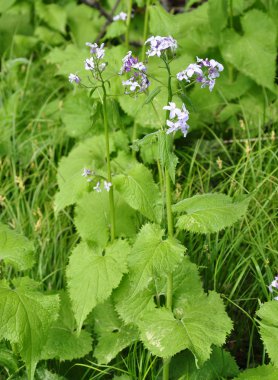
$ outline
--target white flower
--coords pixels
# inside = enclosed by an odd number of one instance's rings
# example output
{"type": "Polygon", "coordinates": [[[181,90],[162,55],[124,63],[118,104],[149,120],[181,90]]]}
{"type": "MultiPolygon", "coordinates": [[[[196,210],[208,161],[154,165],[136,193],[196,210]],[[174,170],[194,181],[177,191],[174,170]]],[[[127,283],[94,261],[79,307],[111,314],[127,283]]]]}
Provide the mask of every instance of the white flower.
{"type": "Polygon", "coordinates": [[[109,192],[112,185],[112,183],[107,181],[104,181],[104,187],[107,192],[109,192]]]}
{"type": "Polygon", "coordinates": [[[93,187],[93,189],[97,192],[101,192],[100,183],[101,182],[97,182],[96,186],[93,187]]]}
{"type": "Polygon", "coordinates": [[[85,60],[85,70],[89,70],[93,71],[95,67],[94,60],[94,58],[92,57],[85,60]]]}
{"type": "Polygon", "coordinates": [[[120,12],[119,14],[114,16],[113,19],[113,21],[117,21],[120,20],[125,21],[127,18],[127,14],[124,12],[120,12]]]}
{"type": "Polygon", "coordinates": [[[269,286],[269,290],[272,294],[273,291],[273,288],[278,289],[278,276],[276,276],[274,280],[273,280],[269,286]]]}
{"type": "Polygon", "coordinates": [[[130,91],[133,92],[135,91],[137,87],[140,88],[140,86],[138,82],[131,80],[126,80],[128,81],[124,81],[123,80],[122,85],[126,86],[130,86],[130,91]]]}
{"type": "Polygon", "coordinates": [[[168,134],[173,133],[179,130],[182,132],[184,137],[186,137],[189,127],[190,126],[186,123],[189,118],[189,113],[184,104],[183,104],[181,109],[177,108],[174,102],[169,102],[169,106],[166,106],[162,108],[170,111],[170,119],[173,119],[171,120],[167,120],[166,123],[169,128],[167,129],[166,133],[168,134]]]}
{"type": "Polygon", "coordinates": [[[197,64],[193,64],[195,63],[188,65],[188,67],[184,70],[183,71],[178,73],[177,75],[177,79],[181,81],[181,80],[185,79],[187,82],[191,82],[190,81],[189,77],[190,78],[195,74],[200,74],[198,75],[203,76],[203,73],[201,67],[197,64]]]}
{"type": "Polygon", "coordinates": [[[69,82],[74,83],[72,82],[79,83],[80,83],[81,79],[76,75],[71,73],[68,78],[69,80],[69,82]]]}
{"type": "Polygon", "coordinates": [[[151,56],[157,55],[159,58],[161,55],[161,53],[167,49],[170,49],[171,51],[175,51],[177,47],[177,41],[170,36],[166,37],[156,36],[157,37],[152,36],[144,43],[146,44],[150,44],[150,48],[147,52],[146,54],[150,57],[151,56]]]}
{"type": "Polygon", "coordinates": [[[165,110],[169,110],[170,112],[170,116],[169,114],[170,119],[172,119],[176,116],[177,116],[180,111],[176,106],[177,105],[173,102],[169,102],[169,106],[164,106],[163,109],[165,110]]]}
{"type": "Polygon", "coordinates": [[[90,47],[90,53],[96,55],[97,58],[99,59],[103,58],[105,54],[105,50],[103,49],[104,45],[104,43],[102,43],[98,48],[98,44],[94,43],[86,42],[86,44],[85,45],[90,47]]]}
{"type": "Polygon", "coordinates": [[[131,67],[140,71],[146,71],[146,67],[145,66],[142,62],[137,62],[139,63],[132,64],[132,65],[131,67]]]}

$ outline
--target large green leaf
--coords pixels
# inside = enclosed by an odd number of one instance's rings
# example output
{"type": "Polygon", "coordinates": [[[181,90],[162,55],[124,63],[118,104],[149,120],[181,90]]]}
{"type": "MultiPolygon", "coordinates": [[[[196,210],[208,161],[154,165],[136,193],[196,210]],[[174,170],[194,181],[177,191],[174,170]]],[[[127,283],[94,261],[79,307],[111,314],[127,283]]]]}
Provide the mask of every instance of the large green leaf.
{"type": "Polygon", "coordinates": [[[114,293],[115,307],[122,320],[127,324],[132,323],[137,323],[137,322],[145,311],[153,311],[155,308],[154,298],[156,294],[155,290],[153,286],[149,286],[141,292],[134,292],[131,280],[127,275],[122,281],[120,286],[114,293]]]}
{"type": "Polygon", "coordinates": [[[28,376],[29,380],[33,380],[35,369],[48,335],[50,326],[58,316],[59,299],[57,295],[45,295],[41,293],[36,289],[38,285],[28,278],[14,280],[15,288],[11,289],[6,282],[1,282],[0,287],[0,338],[9,340],[12,343],[18,344],[19,350],[22,358],[26,364],[28,376]]]}
{"type": "Polygon", "coordinates": [[[130,206],[136,210],[140,211],[146,217],[153,221],[160,221],[161,217],[161,207],[158,203],[160,198],[158,188],[154,182],[151,172],[142,164],[137,164],[125,171],[125,174],[116,175],[113,179],[113,183],[116,189],[130,206]]]}
{"type": "MultiPolygon", "coordinates": [[[[74,42],[78,46],[82,48],[86,42],[94,42],[96,38],[100,31],[101,27],[105,22],[104,18],[100,16],[99,12],[95,9],[91,8],[84,4],[77,5],[75,1],[66,6],[68,17],[68,23],[70,27],[70,33],[74,42]]],[[[82,65],[82,60],[80,60],[80,64],[82,65]]]]}
{"type": "Polygon", "coordinates": [[[278,377],[278,368],[274,367],[270,365],[264,365],[262,366],[261,366],[243,371],[238,377],[233,380],[276,380],[278,377]]]}
{"type": "MultiPolygon", "coordinates": [[[[105,136],[99,135],[86,140],[75,147],[67,157],[63,157],[59,163],[57,179],[60,191],[55,195],[55,208],[57,212],[69,205],[74,204],[77,200],[81,199],[83,195],[87,193],[92,186],[87,182],[86,178],[82,177],[82,172],[84,168],[94,170],[106,168],[105,153],[105,136]]],[[[112,153],[115,149],[112,139],[110,142],[110,150],[112,153]]]]}
{"type": "Polygon", "coordinates": [[[56,65],[57,69],[57,74],[62,75],[67,77],[71,73],[78,74],[82,79],[82,77],[86,78],[87,76],[86,72],[84,68],[84,60],[90,56],[89,52],[84,48],[80,49],[74,45],[68,44],[65,49],[57,47],[51,50],[51,52],[46,55],[45,58],[47,62],[56,65]]]}
{"type": "Polygon", "coordinates": [[[242,26],[244,34],[240,35],[231,30],[226,30],[223,34],[223,40],[221,47],[221,51],[224,58],[235,66],[239,71],[253,79],[260,85],[267,87],[272,90],[274,89],[274,85],[276,58],[276,28],[271,18],[267,14],[255,9],[246,13],[242,19],[242,26]]]}
{"type": "MultiPolygon", "coordinates": [[[[105,190],[100,193],[94,191],[84,195],[80,201],[78,201],[76,208],[75,222],[78,232],[82,238],[88,241],[94,241],[103,247],[109,239],[110,233],[110,216],[109,195],[105,190]],[[95,216],[92,218],[92,214],[95,216]]],[[[126,236],[130,237],[136,234],[138,223],[137,213],[115,192],[114,196],[115,210],[116,237],[126,236]]]]}
{"type": "Polygon", "coordinates": [[[78,332],[80,332],[83,322],[89,313],[95,306],[108,298],[114,288],[118,286],[122,278],[123,274],[127,272],[127,256],[130,250],[128,243],[123,240],[119,240],[106,247],[104,255],[100,248],[96,247],[90,247],[84,243],[80,243],[74,250],[70,258],[69,264],[67,268],[67,272],[68,288],[77,325],[78,332]]]}
{"type": "Polygon", "coordinates": [[[257,315],[262,319],[259,321],[260,331],[261,337],[266,348],[267,353],[276,367],[278,367],[278,348],[277,344],[278,340],[278,304],[277,299],[269,302],[264,303],[257,312],[257,315]]]}
{"type": "Polygon", "coordinates": [[[208,13],[210,25],[212,30],[215,34],[219,36],[219,33],[226,27],[228,18],[228,0],[209,0],[208,3],[208,13]]]}
{"type": "Polygon", "coordinates": [[[191,232],[200,233],[211,233],[219,231],[231,225],[237,221],[246,213],[250,198],[245,198],[242,200],[237,201],[226,195],[222,194],[205,194],[201,195],[197,195],[181,201],[173,206],[173,212],[186,212],[186,214],[178,217],[177,224],[178,228],[187,230],[191,232]]]}
{"type": "Polygon", "coordinates": [[[35,2],[36,10],[36,14],[47,24],[52,28],[59,31],[59,32],[63,33],[65,32],[66,20],[67,17],[66,12],[62,7],[57,4],[45,4],[41,1],[40,0],[35,2]]]}
{"type": "Polygon", "coordinates": [[[218,41],[211,29],[208,14],[208,4],[206,1],[205,3],[192,10],[189,12],[185,12],[181,14],[174,15],[167,13],[161,5],[156,5],[150,8],[150,32],[155,35],[165,35],[167,30],[167,35],[172,35],[178,42],[179,46],[194,56],[201,54],[206,52],[208,48],[217,45],[218,41]]]}
{"type": "Polygon", "coordinates": [[[87,133],[92,127],[92,123],[90,119],[91,114],[90,110],[91,106],[89,97],[83,89],[82,91],[78,91],[73,95],[71,92],[67,97],[63,105],[61,113],[62,120],[66,128],[68,134],[73,137],[78,137],[83,135],[87,133]]]}
{"type": "Polygon", "coordinates": [[[197,265],[191,262],[188,256],[185,256],[182,261],[178,266],[175,271],[173,275],[173,301],[174,303],[178,300],[182,298],[184,299],[194,297],[198,297],[204,294],[202,284],[198,270],[197,265]]]}
{"type": "Polygon", "coordinates": [[[137,292],[146,288],[151,281],[155,277],[172,273],[177,266],[182,260],[185,250],[184,246],[179,243],[175,238],[164,238],[164,232],[158,225],[150,224],[145,224],[138,235],[129,257],[130,277],[137,292]]]}
{"type": "Polygon", "coordinates": [[[171,361],[170,372],[170,379],[183,380],[217,380],[229,378],[229,379],[239,374],[239,370],[235,360],[231,355],[231,354],[223,349],[214,346],[210,358],[206,361],[202,367],[198,369],[195,364],[194,355],[188,350],[183,351],[173,357],[171,361]]]}
{"type": "Polygon", "coordinates": [[[157,309],[151,312],[147,312],[142,315],[142,319],[138,323],[141,338],[146,347],[155,355],[165,358],[170,357],[187,348],[194,354],[197,365],[202,365],[210,356],[212,345],[220,346],[225,342],[226,336],[231,330],[232,326],[231,321],[225,312],[223,304],[218,294],[214,292],[210,292],[210,294],[192,298],[191,300],[184,300],[177,303],[174,309],[174,314],[168,310],[163,308],[157,309]]]}
{"type": "Polygon", "coordinates": [[[17,269],[21,270],[25,270],[31,268],[35,262],[34,257],[34,248],[33,243],[23,236],[10,229],[9,227],[1,223],[0,224],[0,260],[4,260],[7,264],[11,264],[17,269]]]}
{"type": "Polygon", "coordinates": [[[94,354],[100,364],[107,364],[123,349],[139,338],[138,329],[131,325],[125,325],[119,318],[110,299],[95,307],[93,314],[95,322],[95,330],[99,337],[98,343],[95,349],[94,354]]]}
{"type": "Polygon", "coordinates": [[[75,331],[75,321],[68,295],[64,292],[60,293],[61,304],[58,318],[51,327],[49,331],[46,343],[43,348],[41,356],[41,359],[46,360],[50,359],[67,360],[71,360],[83,357],[92,350],[92,339],[90,335],[87,331],[81,331],[80,335],[77,335],[75,331]]]}

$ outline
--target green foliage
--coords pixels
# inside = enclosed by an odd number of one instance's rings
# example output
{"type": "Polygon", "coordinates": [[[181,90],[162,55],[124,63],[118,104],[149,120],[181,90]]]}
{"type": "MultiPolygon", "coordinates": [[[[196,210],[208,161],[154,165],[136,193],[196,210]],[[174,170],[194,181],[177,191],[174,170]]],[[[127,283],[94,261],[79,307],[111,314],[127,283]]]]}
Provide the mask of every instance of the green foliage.
{"type": "Polygon", "coordinates": [[[41,0],[35,2],[35,8],[36,12],[40,19],[41,19],[48,25],[52,28],[62,33],[65,33],[66,19],[67,17],[66,12],[62,7],[57,4],[47,4],[49,5],[44,4],[41,0]]]}
{"type": "Polygon", "coordinates": [[[28,278],[18,278],[14,283],[14,288],[10,288],[6,282],[2,281],[0,288],[0,338],[9,340],[13,344],[18,344],[20,354],[26,365],[29,380],[33,379],[36,366],[41,357],[41,353],[49,332],[50,327],[53,322],[58,316],[59,299],[57,295],[44,295],[37,290],[38,284],[28,278]]]}
{"type": "Polygon", "coordinates": [[[162,274],[166,275],[173,272],[180,262],[181,262],[184,255],[185,249],[176,239],[165,238],[163,230],[158,225],[150,224],[146,224],[141,229],[137,237],[128,260],[130,269],[130,278],[134,284],[135,292],[145,289],[152,280],[152,279],[162,274]]]}
{"type": "MultiPolygon", "coordinates": [[[[80,73],[80,68],[82,67],[79,63],[83,61],[88,57],[88,52],[84,48],[80,49],[72,44],[68,44],[65,49],[56,47],[49,52],[45,57],[45,59],[48,64],[52,64],[56,66],[58,70],[57,71],[57,75],[62,75],[68,77],[69,73],[80,73]]],[[[81,71],[85,74],[85,69],[81,71]]]]}
{"type": "MultiPolygon", "coordinates": [[[[94,9],[89,7],[84,4],[77,5],[75,1],[70,4],[67,4],[66,11],[67,9],[68,23],[70,27],[70,32],[73,42],[80,48],[84,48],[84,44],[87,42],[91,42],[95,40],[104,22],[103,18],[99,17],[99,13],[94,9]]],[[[76,58],[80,61],[78,62],[83,62],[77,56],[76,58]]]]}
{"type": "MultiPolygon", "coordinates": [[[[82,198],[82,196],[88,192],[90,188],[90,183],[87,182],[86,178],[82,177],[83,168],[89,168],[93,170],[101,168],[106,165],[104,156],[105,152],[105,137],[100,135],[84,141],[74,148],[70,153],[68,157],[63,157],[59,165],[58,172],[58,183],[60,191],[56,194],[55,205],[57,211],[59,211],[65,207],[74,203],[82,198]]],[[[111,144],[111,152],[114,152],[113,144],[111,144]]]]}
{"type": "Polygon", "coordinates": [[[275,299],[274,301],[267,302],[261,305],[260,309],[257,311],[257,315],[260,317],[259,326],[261,338],[266,348],[266,350],[271,360],[277,368],[278,364],[278,350],[277,346],[278,334],[278,322],[277,318],[278,312],[278,303],[275,299]]]}
{"type": "Polygon", "coordinates": [[[274,367],[270,365],[264,365],[259,367],[247,370],[242,372],[235,380],[262,380],[260,379],[269,380],[273,380],[277,378],[278,374],[278,368],[274,367]]]}
{"type": "Polygon", "coordinates": [[[129,325],[125,325],[119,318],[110,299],[103,303],[99,305],[94,309],[93,313],[95,324],[95,330],[98,335],[98,343],[94,351],[94,355],[97,359],[99,363],[107,364],[121,351],[133,342],[138,339],[138,332],[135,326],[129,325]]]}
{"type": "Polygon", "coordinates": [[[7,264],[11,264],[17,269],[21,270],[25,270],[31,268],[34,264],[34,248],[33,243],[23,236],[13,231],[7,226],[1,223],[0,224],[0,260],[4,260],[7,264]]]}
{"type": "Polygon", "coordinates": [[[172,356],[184,349],[188,348],[194,354],[197,366],[200,366],[209,358],[212,344],[221,345],[225,342],[226,336],[231,330],[232,324],[230,320],[225,313],[224,306],[219,296],[213,292],[208,295],[204,295],[198,298],[182,300],[176,303],[173,313],[168,310],[163,308],[144,313],[142,320],[138,321],[141,339],[148,349],[155,355],[165,358],[172,356]]]}
{"type": "Polygon", "coordinates": [[[132,280],[127,276],[125,276],[121,283],[121,285],[114,293],[115,307],[122,320],[124,320],[126,324],[132,323],[136,323],[142,318],[143,314],[147,311],[151,311],[155,310],[154,297],[156,293],[154,286],[150,286],[142,291],[138,292],[134,292],[132,284],[132,280]]]}
{"type": "MultiPolygon", "coordinates": [[[[96,192],[92,192],[84,195],[78,203],[76,208],[75,223],[78,232],[84,240],[96,242],[98,245],[103,246],[108,242],[110,234],[110,220],[109,199],[109,195],[106,191],[100,193],[96,192]],[[94,219],[90,218],[94,212],[94,219]]],[[[138,223],[137,217],[135,212],[116,192],[115,196],[116,214],[116,236],[128,236],[126,237],[134,236],[136,232],[138,223]]]]}
{"type": "Polygon", "coordinates": [[[208,13],[210,25],[213,32],[217,35],[226,27],[228,20],[228,0],[219,1],[217,0],[209,0],[208,5],[208,13]]]}
{"type": "Polygon", "coordinates": [[[151,172],[143,165],[138,163],[129,169],[125,170],[125,174],[120,174],[114,177],[113,182],[116,189],[130,206],[136,210],[140,211],[144,216],[153,221],[160,221],[161,217],[161,213],[159,205],[159,193],[158,189],[153,180],[151,172]]]}
{"type": "Polygon", "coordinates": [[[62,120],[65,125],[66,130],[69,135],[73,137],[77,137],[85,135],[92,127],[92,124],[90,118],[91,113],[90,109],[91,107],[91,103],[89,98],[85,92],[78,91],[74,95],[70,94],[66,99],[64,103],[61,115],[62,120]]]}
{"type": "Polygon", "coordinates": [[[209,359],[204,364],[201,368],[198,369],[195,364],[194,356],[190,352],[188,349],[174,356],[171,362],[171,367],[170,374],[171,378],[176,379],[183,380],[187,379],[194,380],[220,380],[224,378],[230,378],[237,375],[240,372],[234,359],[230,354],[230,353],[218,347],[213,347],[213,350],[209,359]]]}
{"type": "Polygon", "coordinates": [[[202,195],[197,195],[181,201],[173,206],[173,211],[181,213],[185,211],[186,214],[178,217],[177,226],[178,228],[197,233],[211,233],[216,232],[230,226],[241,218],[246,213],[250,198],[245,198],[242,200],[235,200],[223,194],[206,194],[202,195]]]}
{"type": "Polygon", "coordinates": [[[17,359],[12,350],[7,349],[7,348],[4,342],[2,343],[0,343],[0,366],[7,368],[11,373],[13,373],[17,371],[19,366],[17,359]]]}
{"type": "Polygon", "coordinates": [[[41,359],[45,360],[50,359],[71,360],[83,357],[91,351],[92,347],[92,340],[90,335],[87,331],[83,331],[78,335],[76,334],[75,327],[75,321],[69,298],[66,293],[62,292],[60,294],[61,304],[58,318],[52,325],[48,333],[47,339],[41,354],[41,359]]]}
{"type": "Polygon", "coordinates": [[[223,35],[223,41],[221,47],[221,51],[225,59],[236,67],[239,71],[253,79],[257,83],[270,89],[270,90],[274,90],[274,85],[276,50],[276,29],[274,24],[270,17],[264,13],[258,10],[251,10],[244,15],[242,19],[242,26],[244,33],[243,37],[231,30],[226,30],[223,35]],[[256,25],[261,25],[259,30],[256,25]],[[260,60],[256,59],[259,55],[260,60]]]}
{"type": "Polygon", "coordinates": [[[85,243],[80,243],[74,250],[71,256],[67,270],[68,287],[74,313],[77,324],[77,329],[80,334],[82,325],[89,312],[98,304],[107,299],[111,294],[112,290],[118,286],[124,273],[127,273],[127,256],[130,250],[128,243],[123,240],[119,240],[106,247],[104,251],[96,246],[91,247],[85,243]]]}

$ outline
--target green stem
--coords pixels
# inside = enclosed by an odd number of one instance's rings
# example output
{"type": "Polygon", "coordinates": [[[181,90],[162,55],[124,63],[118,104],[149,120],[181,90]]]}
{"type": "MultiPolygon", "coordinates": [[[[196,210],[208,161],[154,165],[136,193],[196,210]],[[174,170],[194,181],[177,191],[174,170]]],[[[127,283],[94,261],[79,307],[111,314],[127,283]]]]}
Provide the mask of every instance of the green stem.
{"type": "MultiPolygon", "coordinates": [[[[103,95],[103,101],[102,105],[103,111],[103,117],[105,133],[106,152],[107,170],[107,178],[110,183],[112,183],[111,167],[110,156],[109,135],[108,121],[107,114],[107,95],[104,83],[102,81],[103,95]]],[[[110,234],[111,242],[113,242],[115,238],[115,213],[114,198],[113,183],[110,188],[109,195],[110,219],[110,234]]]]}
{"type": "Polygon", "coordinates": [[[130,24],[132,8],[132,0],[127,0],[128,2],[127,18],[126,23],[126,27],[125,40],[125,44],[128,49],[129,47],[129,36],[130,24]]]}
{"type": "MultiPolygon", "coordinates": [[[[173,218],[171,206],[172,206],[172,199],[171,180],[168,169],[165,166],[165,177],[166,199],[166,209],[167,217],[168,237],[173,238],[174,233],[173,222],[173,218]]],[[[172,311],[173,282],[173,274],[171,273],[167,275],[167,283],[166,302],[166,306],[169,311],[172,311]]],[[[168,103],[172,101],[173,93],[172,95],[171,78],[171,73],[167,58],[166,56],[165,63],[168,74],[168,103]]],[[[171,357],[167,359],[164,359],[163,364],[163,380],[169,380],[169,373],[171,357]]],[[[166,121],[169,116],[169,110],[166,115],[166,121]]]]}
{"type": "Polygon", "coordinates": [[[147,0],[146,3],[145,13],[144,20],[144,24],[143,39],[143,43],[141,56],[141,60],[144,61],[146,48],[145,42],[147,39],[148,30],[148,26],[149,12],[150,0],[147,0]]]}
{"type": "MultiPolygon", "coordinates": [[[[133,125],[132,138],[132,143],[134,143],[134,142],[137,138],[137,124],[135,121],[133,125]]],[[[134,150],[132,150],[132,157],[135,158],[136,158],[136,151],[134,150]]]]}

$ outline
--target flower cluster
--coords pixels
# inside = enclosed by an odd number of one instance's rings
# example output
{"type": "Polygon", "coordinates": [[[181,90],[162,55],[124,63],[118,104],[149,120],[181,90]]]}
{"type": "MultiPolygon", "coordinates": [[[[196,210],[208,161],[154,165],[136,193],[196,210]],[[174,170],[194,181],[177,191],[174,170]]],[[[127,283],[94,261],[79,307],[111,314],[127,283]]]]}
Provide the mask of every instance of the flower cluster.
{"type": "Polygon", "coordinates": [[[190,64],[186,69],[182,71],[177,74],[177,79],[180,81],[185,80],[189,83],[194,74],[196,77],[196,81],[201,83],[201,89],[208,86],[210,91],[212,91],[215,84],[215,79],[220,76],[219,72],[223,71],[224,69],[223,65],[218,62],[214,59],[208,60],[208,58],[204,59],[199,59],[201,58],[196,57],[197,63],[190,64]]]}
{"type": "Polygon", "coordinates": [[[120,12],[119,14],[114,16],[113,19],[113,21],[120,21],[118,20],[126,21],[127,19],[127,14],[124,12],[120,12]]]}
{"type": "MultiPolygon", "coordinates": [[[[82,174],[82,176],[87,178],[87,182],[92,182],[93,180],[93,176],[95,176],[95,171],[94,173],[91,169],[85,168],[84,167],[82,174]]],[[[108,192],[109,192],[112,185],[112,183],[108,181],[104,180],[103,183],[103,188],[108,192]]],[[[101,186],[101,182],[99,181],[97,181],[96,185],[92,188],[97,192],[101,192],[102,190],[100,184],[101,186]]]]}
{"type": "MultiPolygon", "coordinates": [[[[103,42],[99,47],[96,43],[92,43],[88,42],[85,45],[90,47],[90,52],[92,56],[84,61],[85,66],[85,70],[90,71],[91,71],[96,79],[98,79],[98,74],[105,70],[106,66],[106,62],[101,62],[100,60],[104,58],[105,52],[103,42]]],[[[78,84],[81,82],[81,78],[77,75],[72,73],[70,73],[68,78],[69,82],[73,83],[74,82],[78,84]]]]}
{"type": "Polygon", "coordinates": [[[163,52],[168,49],[169,49],[173,52],[176,50],[177,46],[177,41],[170,36],[166,37],[156,36],[157,37],[152,36],[144,43],[146,44],[150,44],[150,48],[147,52],[148,57],[157,55],[159,58],[163,52]]]}
{"type": "Polygon", "coordinates": [[[129,86],[129,91],[126,91],[126,94],[133,93],[140,93],[145,91],[149,87],[150,83],[146,74],[146,68],[143,63],[138,61],[138,58],[132,56],[132,52],[130,50],[128,53],[122,60],[123,63],[119,73],[121,76],[125,73],[132,73],[131,77],[127,80],[121,82],[125,87],[129,86]]]}
{"type": "MultiPolygon", "coordinates": [[[[269,286],[269,288],[268,286],[270,292],[273,293],[273,288],[277,290],[278,290],[278,276],[276,276],[269,286]]],[[[278,300],[278,296],[277,296],[273,298],[276,300],[278,300]]]]}
{"type": "Polygon", "coordinates": [[[103,43],[99,46],[95,43],[91,43],[87,42],[85,45],[90,47],[90,52],[92,55],[92,57],[86,59],[84,63],[85,63],[85,70],[91,71],[95,74],[98,72],[102,72],[105,68],[106,67],[106,63],[101,63],[100,60],[104,58],[105,52],[103,43]]]}
{"type": "Polygon", "coordinates": [[[170,101],[168,106],[164,106],[163,109],[169,111],[169,119],[171,120],[167,120],[166,123],[169,128],[166,132],[168,134],[175,132],[179,130],[182,132],[184,137],[186,137],[189,127],[188,123],[187,122],[189,118],[189,113],[184,104],[182,104],[182,108],[181,109],[177,108],[175,103],[170,101]]]}

